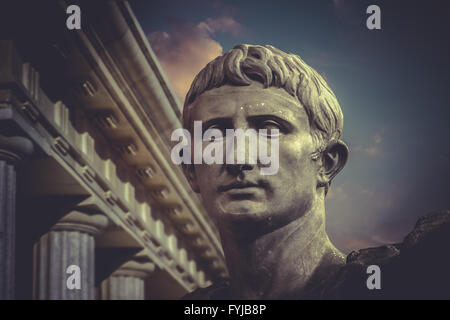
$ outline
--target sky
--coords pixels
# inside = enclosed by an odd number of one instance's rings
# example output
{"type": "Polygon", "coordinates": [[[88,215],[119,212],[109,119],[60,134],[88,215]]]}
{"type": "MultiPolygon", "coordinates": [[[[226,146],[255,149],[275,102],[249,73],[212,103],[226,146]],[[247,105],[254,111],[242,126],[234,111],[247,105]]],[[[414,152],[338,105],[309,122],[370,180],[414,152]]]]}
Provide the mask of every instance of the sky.
{"type": "Polygon", "coordinates": [[[310,0],[242,1],[208,0],[129,0],[131,6],[181,103],[195,75],[211,60],[241,43],[272,45],[284,51],[296,54],[325,77],[338,99],[344,114],[343,139],[351,150],[346,167],[333,181],[326,201],[327,229],[331,239],[345,254],[356,249],[400,242],[413,227],[419,216],[437,210],[450,210],[450,61],[450,11],[445,10],[445,1],[418,1],[310,0]],[[381,30],[370,30],[366,28],[367,6],[377,4],[381,11],[381,30]]]}

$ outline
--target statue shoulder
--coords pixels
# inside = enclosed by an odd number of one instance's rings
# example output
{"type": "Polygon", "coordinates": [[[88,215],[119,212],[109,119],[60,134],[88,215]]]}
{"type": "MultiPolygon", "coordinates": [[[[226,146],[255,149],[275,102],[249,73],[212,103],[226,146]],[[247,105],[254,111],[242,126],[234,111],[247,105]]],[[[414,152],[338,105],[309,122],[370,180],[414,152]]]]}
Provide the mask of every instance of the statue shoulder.
{"type": "Polygon", "coordinates": [[[413,230],[405,237],[401,243],[385,245],[379,247],[362,249],[351,252],[347,257],[347,262],[329,284],[326,289],[324,298],[340,299],[450,299],[450,293],[448,289],[450,285],[450,254],[450,210],[434,212],[419,218],[413,230]],[[369,289],[368,278],[375,272],[379,272],[380,288],[369,289]],[[373,267],[369,269],[370,266],[377,266],[378,270],[374,271],[373,267]]]}

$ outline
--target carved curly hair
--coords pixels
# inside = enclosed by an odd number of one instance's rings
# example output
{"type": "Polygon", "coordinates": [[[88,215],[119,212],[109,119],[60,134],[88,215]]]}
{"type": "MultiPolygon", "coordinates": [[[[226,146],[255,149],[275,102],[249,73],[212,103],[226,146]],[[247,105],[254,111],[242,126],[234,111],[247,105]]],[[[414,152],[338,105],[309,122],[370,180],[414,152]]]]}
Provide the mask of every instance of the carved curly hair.
{"type": "Polygon", "coordinates": [[[257,45],[241,44],[210,62],[197,74],[186,96],[183,111],[183,127],[189,130],[191,123],[191,109],[196,98],[207,90],[220,87],[226,84],[240,86],[250,85],[252,80],[261,82],[265,88],[272,87],[282,88],[288,93],[299,100],[308,115],[313,140],[317,147],[319,152],[323,151],[330,142],[341,138],[343,126],[343,115],[339,104],[334,94],[322,76],[306,63],[297,55],[286,53],[270,45],[263,46],[257,45]]]}

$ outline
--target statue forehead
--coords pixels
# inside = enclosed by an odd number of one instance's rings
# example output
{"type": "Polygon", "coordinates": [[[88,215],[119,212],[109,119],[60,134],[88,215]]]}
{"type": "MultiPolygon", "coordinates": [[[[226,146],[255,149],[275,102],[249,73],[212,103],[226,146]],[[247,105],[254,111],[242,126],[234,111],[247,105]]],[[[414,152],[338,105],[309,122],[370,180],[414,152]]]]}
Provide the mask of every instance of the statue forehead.
{"type": "Polygon", "coordinates": [[[264,98],[276,97],[289,100],[295,104],[299,104],[299,101],[294,97],[288,93],[282,88],[272,87],[264,88],[263,84],[257,82],[253,82],[249,85],[240,86],[234,85],[226,84],[219,87],[208,90],[202,93],[196,100],[201,100],[201,97],[205,98],[210,97],[213,99],[224,96],[235,95],[245,97],[258,96],[263,95],[264,98]]]}
{"type": "Polygon", "coordinates": [[[251,113],[263,113],[266,111],[271,114],[276,113],[287,113],[293,120],[299,116],[306,117],[306,113],[299,100],[292,96],[283,89],[274,87],[264,88],[262,84],[255,82],[247,86],[240,86],[226,85],[206,91],[199,96],[189,107],[191,113],[196,114],[193,118],[198,118],[199,114],[207,113],[214,114],[222,114],[225,112],[239,108],[251,113]]]}

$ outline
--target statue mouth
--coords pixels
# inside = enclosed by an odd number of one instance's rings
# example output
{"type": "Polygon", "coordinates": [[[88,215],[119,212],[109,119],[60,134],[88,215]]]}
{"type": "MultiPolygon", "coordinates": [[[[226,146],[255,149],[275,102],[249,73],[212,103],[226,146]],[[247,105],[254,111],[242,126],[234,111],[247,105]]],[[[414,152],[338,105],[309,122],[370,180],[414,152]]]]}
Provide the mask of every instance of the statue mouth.
{"type": "Polygon", "coordinates": [[[247,181],[239,181],[241,182],[236,181],[226,185],[218,187],[218,191],[223,192],[230,191],[228,190],[238,189],[255,188],[261,188],[261,186],[259,184],[247,181]]]}

